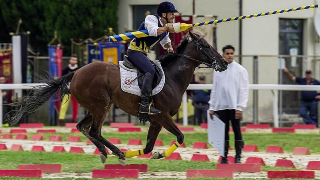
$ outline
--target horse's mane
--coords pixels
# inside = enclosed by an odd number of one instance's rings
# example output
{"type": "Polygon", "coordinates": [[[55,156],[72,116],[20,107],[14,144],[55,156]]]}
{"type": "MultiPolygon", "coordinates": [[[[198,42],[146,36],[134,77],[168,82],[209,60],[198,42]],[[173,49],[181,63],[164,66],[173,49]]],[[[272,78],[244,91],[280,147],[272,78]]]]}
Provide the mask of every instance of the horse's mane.
{"type": "Polygon", "coordinates": [[[187,45],[189,41],[188,42],[188,38],[184,38],[180,44],[177,48],[176,53],[169,53],[164,55],[160,58],[161,66],[164,67],[168,66],[170,64],[176,60],[179,56],[176,54],[181,54],[187,45]]]}

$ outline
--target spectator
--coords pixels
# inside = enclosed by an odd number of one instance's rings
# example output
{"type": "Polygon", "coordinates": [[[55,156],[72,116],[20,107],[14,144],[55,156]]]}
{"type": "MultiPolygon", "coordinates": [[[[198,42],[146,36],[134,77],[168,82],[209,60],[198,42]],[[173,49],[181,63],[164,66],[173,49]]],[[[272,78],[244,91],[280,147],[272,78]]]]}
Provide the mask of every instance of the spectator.
{"type": "MultiPolygon", "coordinates": [[[[75,122],[78,112],[78,106],[77,102],[74,97],[70,94],[71,95],[65,95],[63,98],[60,110],[59,117],[59,125],[62,126],[64,125],[64,121],[65,117],[70,101],[71,98],[72,102],[73,108],[72,118],[72,122],[75,122]]],[[[79,70],[77,63],[77,57],[76,55],[72,55],[72,57],[70,58],[68,67],[64,68],[62,72],[62,76],[66,75],[71,72],[76,71],[78,68],[79,70]]]]}
{"type": "MultiPolygon", "coordinates": [[[[9,105],[8,107],[9,99],[9,90],[2,90],[2,102],[3,100],[2,104],[3,102],[2,110],[3,108],[2,117],[2,122],[5,122],[5,117],[6,115],[9,111],[9,105]]],[[[5,84],[6,82],[6,81],[5,77],[1,76],[0,79],[0,84],[5,84]]],[[[10,125],[7,123],[3,123],[2,125],[3,127],[7,127],[10,125]]]]}
{"type": "MultiPolygon", "coordinates": [[[[303,119],[306,124],[315,124],[317,127],[317,100],[319,100],[320,99],[320,95],[317,94],[317,91],[301,91],[301,96],[300,111],[300,115],[303,119]]],[[[301,85],[320,85],[320,82],[317,80],[312,78],[312,72],[308,69],[305,73],[305,78],[300,77],[296,77],[286,68],[282,69],[288,76],[291,80],[301,85]]]]}
{"type": "Polygon", "coordinates": [[[219,163],[223,164],[227,164],[229,163],[227,158],[228,154],[229,144],[229,120],[231,120],[232,126],[234,132],[235,138],[235,148],[236,152],[235,159],[235,163],[241,163],[241,154],[244,143],[242,137],[240,125],[240,121],[242,114],[243,108],[247,105],[249,89],[248,74],[245,68],[244,69],[241,65],[234,61],[234,46],[228,45],[223,48],[223,56],[228,63],[229,64],[227,70],[220,72],[213,71],[213,87],[211,93],[211,97],[209,103],[209,113],[212,120],[214,113],[225,123],[225,131],[224,156],[219,163]]]}
{"type": "MultiPolygon", "coordinates": [[[[200,125],[202,122],[207,123],[207,111],[209,107],[208,100],[209,102],[210,92],[210,91],[206,89],[202,90],[198,90],[192,91],[191,98],[192,96],[194,108],[194,112],[195,118],[197,125],[200,125]],[[204,120],[204,121],[201,120],[205,119],[204,120]]],[[[205,76],[199,76],[199,84],[204,84],[206,83],[205,76]]]]}

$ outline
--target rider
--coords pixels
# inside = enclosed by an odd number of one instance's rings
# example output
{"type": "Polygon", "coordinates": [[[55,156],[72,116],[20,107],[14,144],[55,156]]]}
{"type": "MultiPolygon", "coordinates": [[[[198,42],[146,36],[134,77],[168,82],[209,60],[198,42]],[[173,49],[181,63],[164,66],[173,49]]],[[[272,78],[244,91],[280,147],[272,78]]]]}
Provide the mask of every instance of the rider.
{"type": "Polygon", "coordinates": [[[150,15],[146,16],[145,20],[138,29],[141,30],[148,30],[150,36],[143,38],[136,38],[131,41],[128,49],[127,54],[131,62],[143,72],[145,76],[142,84],[141,91],[141,101],[139,109],[139,113],[152,114],[156,114],[161,112],[152,106],[151,107],[152,99],[152,84],[155,73],[155,69],[147,56],[148,50],[158,43],[160,42],[163,48],[167,50],[167,52],[173,52],[173,50],[169,36],[169,32],[172,33],[177,32],[181,32],[179,23],[174,23],[173,22],[174,17],[174,13],[178,12],[175,7],[171,2],[166,1],[159,4],[157,10],[157,15],[150,15]],[[167,25],[168,23],[173,23],[173,24],[167,25]]]}

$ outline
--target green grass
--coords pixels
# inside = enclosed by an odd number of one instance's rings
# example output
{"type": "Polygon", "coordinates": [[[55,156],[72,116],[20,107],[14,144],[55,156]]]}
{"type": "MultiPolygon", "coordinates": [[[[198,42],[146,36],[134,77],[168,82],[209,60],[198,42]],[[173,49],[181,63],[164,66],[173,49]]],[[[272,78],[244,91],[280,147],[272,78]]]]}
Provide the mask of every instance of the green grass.
{"type": "MultiPolygon", "coordinates": [[[[90,173],[94,169],[103,169],[105,165],[101,163],[99,156],[86,154],[57,153],[45,152],[33,152],[27,151],[23,152],[5,151],[0,151],[0,169],[17,169],[19,164],[62,164],[62,172],[77,173],[90,173]]],[[[147,170],[150,172],[169,172],[167,171],[184,172],[190,169],[216,169],[216,162],[196,162],[183,160],[179,161],[174,161],[162,159],[158,160],[145,159],[131,158],[126,160],[128,164],[147,164],[149,169],[147,170]]],[[[114,156],[109,156],[105,164],[118,164],[118,158],[114,156]]],[[[262,171],[275,170],[291,170],[286,168],[272,167],[265,166],[267,167],[262,167],[262,171]]],[[[9,178],[5,177],[0,179],[21,180],[22,178],[9,178]]],[[[28,180],[38,179],[36,178],[23,178],[28,180]]],[[[65,180],[70,180],[75,178],[61,178],[65,180]]],[[[203,180],[206,178],[197,178],[197,180],[203,180]]],[[[51,179],[49,178],[42,178],[45,179],[51,179]]],[[[86,179],[84,178],[78,178],[81,179],[86,179]]]]}
{"type": "MultiPolygon", "coordinates": [[[[282,146],[283,150],[288,153],[292,153],[294,147],[308,147],[312,154],[320,154],[320,149],[319,151],[320,143],[320,135],[315,133],[307,134],[291,134],[281,133],[277,134],[269,133],[242,133],[245,144],[250,145],[257,145],[260,152],[265,151],[267,146],[282,146]]],[[[112,138],[119,138],[123,144],[127,144],[128,140],[132,138],[135,139],[141,139],[144,146],[146,143],[147,134],[144,132],[126,133],[110,132],[108,133],[103,133],[101,135],[107,139],[112,138]]],[[[193,143],[197,141],[202,142],[207,142],[207,132],[187,132],[189,133],[184,133],[185,137],[185,143],[187,147],[192,147],[193,143]]],[[[42,133],[44,140],[48,141],[51,135],[58,135],[62,137],[63,141],[67,141],[70,136],[79,136],[84,143],[87,139],[83,134],[79,133],[42,133]]],[[[175,136],[165,131],[159,134],[158,139],[163,141],[164,145],[169,145],[173,140],[177,140],[175,136]]],[[[234,137],[233,133],[230,133],[230,145],[234,148],[234,137]]],[[[27,133],[29,140],[34,133],[27,133]]]]}
{"type": "MultiPolygon", "coordinates": [[[[61,171],[66,172],[81,173],[92,172],[93,169],[103,169],[105,165],[100,162],[100,157],[96,155],[80,154],[62,153],[40,152],[32,152],[28,151],[24,152],[4,151],[0,151],[0,169],[17,169],[19,164],[62,164],[63,170],[61,171]]],[[[216,169],[216,162],[198,162],[182,160],[180,161],[175,161],[162,159],[158,160],[147,159],[131,158],[127,158],[127,164],[148,164],[148,170],[154,172],[164,172],[171,171],[184,172],[189,169],[216,169]]],[[[105,164],[119,164],[117,156],[109,156],[105,164]]],[[[262,171],[273,170],[280,170],[286,168],[270,167],[262,167],[262,171]]]]}
{"type": "MultiPolygon", "coordinates": [[[[19,164],[39,164],[43,163],[50,164],[60,163],[63,164],[63,172],[74,172],[79,173],[90,172],[94,169],[103,169],[104,167],[100,160],[100,157],[96,155],[80,154],[62,153],[40,152],[20,152],[4,151],[0,151],[0,162],[2,162],[0,165],[0,169],[17,169],[19,164]]],[[[177,171],[181,172],[190,169],[212,169],[216,168],[216,164],[212,162],[203,162],[183,161],[159,160],[143,159],[135,158],[126,159],[128,164],[148,164],[149,171],[177,171]]],[[[109,164],[118,164],[118,158],[114,156],[108,156],[106,163],[109,164]]]]}

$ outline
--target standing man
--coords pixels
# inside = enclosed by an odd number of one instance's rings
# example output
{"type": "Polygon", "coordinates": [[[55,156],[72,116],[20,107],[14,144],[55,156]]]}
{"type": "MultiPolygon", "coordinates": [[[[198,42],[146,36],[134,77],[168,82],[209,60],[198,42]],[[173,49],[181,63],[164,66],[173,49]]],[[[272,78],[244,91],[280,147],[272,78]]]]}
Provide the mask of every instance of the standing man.
{"type": "MultiPolygon", "coordinates": [[[[317,94],[317,91],[301,91],[301,98],[300,111],[300,115],[303,119],[306,124],[315,124],[317,127],[317,100],[319,100],[320,99],[320,95],[317,94]]],[[[291,80],[301,85],[320,85],[320,82],[317,80],[312,78],[312,72],[308,69],[305,74],[305,78],[300,77],[296,77],[291,73],[289,71],[286,67],[282,70],[288,75],[291,80]]]]}
{"type": "MultiPolygon", "coordinates": [[[[210,91],[206,89],[202,90],[193,90],[191,95],[193,100],[193,102],[196,122],[198,126],[199,125],[203,122],[202,119],[204,119],[204,123],[207,123],[207,113],[209,106],[208,102],[210,98],[210,91]]],[[[205,76],[199,76],[199,84],[204,84],[206,83],[205,78],[205,76]]]]}
{"type": "Polygon", "coordinates": [[[228,154],[229,144],[229,120],[231,122],[235,137],[235,148],[236,152],[235,159],[235,163],[241,163],[241,154],[244,143],[241,132],[240,124],[240,120],[242,116],[242,110],[246,107],[248,99],[249,87],[248,74],[245,68],[244,69],[241,65],[234,61],[234,52],[235,50],[233,46],[229,45],[223,47],[223,56],[228,63],[229,64],[227,70],[220,72],[213,71],[213,87],[211,93],[211,97],[209,103],[209,113],[212,120],[214,113],[225,123],[225,146],[224,156],[221,160],[220,164],[227,164],[229,163],[227,158],[228,154]]]}
{"type": "MultiPolygon", "coordinates": [[[[59,116],[59,125],[62,126],[64,125],[64,121],[65,117],[70,101],[71,98],[72,102],[73,109],[72,118],[72,122],[75,122],[78,112],[78,104],[74,97],[70,94],[71,95],[65,95],[63,98],[61,105],[59,116]]],[[[77,57],[76,55],[72,55],[69,61],[69,65],[65,68],[64,68],[62,72],[62,76],[67,75],[68,73],[76,71],[78,68],[79,70],[77,63],[77,57]]]]}

